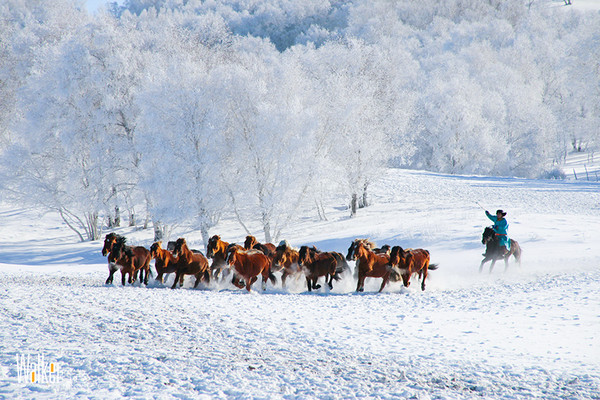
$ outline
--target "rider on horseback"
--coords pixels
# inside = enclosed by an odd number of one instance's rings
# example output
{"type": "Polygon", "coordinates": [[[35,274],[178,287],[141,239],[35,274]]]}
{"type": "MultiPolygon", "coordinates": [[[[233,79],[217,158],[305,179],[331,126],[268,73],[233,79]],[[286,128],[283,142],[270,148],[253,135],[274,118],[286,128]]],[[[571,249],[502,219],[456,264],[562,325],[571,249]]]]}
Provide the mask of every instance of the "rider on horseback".
{"type": "Polygon", "coordinates": [[[496,211],[496,216],[491,214],[486,210],[485,212],[487,217],[494,222],[493,229],[496,236],[499,240],[500,249],[502,250],[504,254],[508,253],[510,249],[510,241],[508,237],[508,223],[505,217],[507,213],[500,209],[496,211]]]}

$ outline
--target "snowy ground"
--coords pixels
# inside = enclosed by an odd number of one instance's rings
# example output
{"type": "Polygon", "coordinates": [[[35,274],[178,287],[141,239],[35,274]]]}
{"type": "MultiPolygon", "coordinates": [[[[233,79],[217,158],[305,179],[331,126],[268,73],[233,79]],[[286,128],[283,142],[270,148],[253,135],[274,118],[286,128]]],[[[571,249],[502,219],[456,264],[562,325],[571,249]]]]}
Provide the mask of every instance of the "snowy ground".
{"type": "MultiPolygon", "coordinates": [[[[431,272],[426,292],[421,292],[415,281],[407,290],[396,283],[378,294],[379,280],[368,280],[365,293],[356,294],[352,277],[338,283],[332,290],[308,294],[300,281],[285,291],[278,286],[249,293],[219,284],[193,291],[189,286],[174,291],[153,283],[149,288],[105,284],[107,265],[100,253],[102,242],[76,243],[76,238],[55,216],[43,216],[3,203],[0,210],[0,398],[147,398],[340,399],[344,398],[491,399],[600,399],[600,183],[580,181],[551,181],[444,175],[422,172],[391,170],[372,189],[373,205],[351,220],[338,204],[331,204],[326,222],[317,222],[311,209],[283,235],[292,245],[313,244],[322,249],[345,252],[354,237],[369,237],[378,243],[430,249],[439,270],[431,272]],[[511,236],[520,242],[524,252],[522,268],[511,263],[507,272],[499,263],[492,273],[477,273],[483,247],[480,240],[483,227],[490,224],[476,202],[493,211],[499,207],[507,210],[511,236]],[[16,357],[22,354],[41,355],[61,367],[59,384],[18,382],[16,357]]],[[[229,241],[242,241],[245,234],[233,221],[225,221],[213,231],[229,241]]],[[[122,230],[132,243],[150,246],[152,232],[122,230]]],[[[201,246],[199,236],[182,228],[175,235],[185,236],[194,248],[201,246]]]]}

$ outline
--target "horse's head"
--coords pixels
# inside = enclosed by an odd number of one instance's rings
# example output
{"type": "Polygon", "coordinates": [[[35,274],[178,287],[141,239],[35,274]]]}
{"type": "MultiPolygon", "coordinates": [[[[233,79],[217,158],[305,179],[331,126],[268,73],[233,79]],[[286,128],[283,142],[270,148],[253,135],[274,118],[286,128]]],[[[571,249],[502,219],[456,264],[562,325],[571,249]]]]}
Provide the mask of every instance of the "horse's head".
{"type": "Polygon", "coordinates": [[[114,263],[126,255],[129,255],[128,248],[126,244],[126,238],[122,236],[118,236],[115,241],[108,255],[108,260],[110,263],[114,263]]]}
{"type": "Polygon", "coordinates": [[[187,244],[185,239],[183,238],[178,238],[177,241],[176,241],[172,252],[174,257],[178,257],[184,248],[187,248],[187,244]]]}
{"type": "Polygon", "coordinates": [[[355,255],[354,253],[356,241],[355,239],[354,241],[352,241],[347,253],[346,260],[351,261],[355,260],[355,255]]]}
{"type": "Polygon", "coordinates": [[[389,255],[391,251],[391,246],[386,244],[387,245],[384,245],[379,249],[377,251],[373,250],[378,254],[385,254],[389,255]]]}
{"type": "Polygon", "coordinates": [[[390,257],[390,263],[392,266],[396,266],[400,264],[401,261],[406,257],[406,253],[402,247],[398,246],[394,246],[391,250],[390,257]]]}
{"type": "Polygon", "coordinates": [[[209,240],[207,246],[207,257],[211,259],[214,255],[216,249],[217,249],[219,241],[220,241],[220,236],[216,235],[213,235],[209,240]]]}
{"type": "Polygon", "coordinates": [[[247,235],[244,244],[244,248],[248,250],[253,248],[258,242],[256,238],[254,236],[250,235],[247,235]]]}
{"type": "Polygon", "coordinates": [[[356,260],[356,248],[359,243],[361,243],[366,249],[371,250],[375,247],[375,244],[368,239],[355,239],[351,244],[348,250],[347,257],[346,255],[346,260],[351,261],[356,260]]]}
{"type": "Polygon", "coordinates": [[[107,256],[110,252],[119,235],[118,235],[114,233],[110,233],[105,236],[104,245],[102,250],[102,254],[103,256],[107,256]]]}
{"type": "Polygon", "coordinates": [[[369,244],[362,240],[357,240],[355,241],[354,252],[354,257],[353,259],[364,257],[369,251],[371,251],[368,245],[369,244]]]}
{"type": "Polygon", "coordinates": [[[236,262],[238,253],[243,250],[245,249],[239,245],[233,243],[229,245],[228,246],[226,252],[227,256],[226,257],[226,263],[232,266],[236,262]]]}
{"type": "Polygon", "coordinates": [[[482,235],[482,244],[486,245],[489,241],[495,237],[495,233],[493,229],[493,227],[486,227],[482,235]]]}
{"type": "Polygon", "coordinates": [[[151,258],[156,258],[158,255],[158,253],[161,248],[162,242],[160,241],[153,243],[150,248],[150,252],[151,258]]]}
{"type": "Polygon", "coordinates": [[[302,265],[307,264],[305,263],[310,263],[312,259],[314,250],[307,246],[302,246],[299,251],[299,256],[298,263],[302,265]]]}

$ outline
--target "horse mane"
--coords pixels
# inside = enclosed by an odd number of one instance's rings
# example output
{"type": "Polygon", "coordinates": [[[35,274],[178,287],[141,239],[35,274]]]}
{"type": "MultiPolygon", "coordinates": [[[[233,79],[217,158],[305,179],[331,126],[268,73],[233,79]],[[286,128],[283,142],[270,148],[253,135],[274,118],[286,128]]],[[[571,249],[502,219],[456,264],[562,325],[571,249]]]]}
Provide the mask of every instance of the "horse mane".
{"type": "Polygon", "coordinates": [[[117,235],[117,237],[115,245],[115,249],[119,250],[119,249],[125,253],[125,255],[132,257],[134,255],[133,252],[132,248],[126,244],[127,240],[124,236],[117,235]]]}
{"type": "Polygon", "coordinates": [[[364,238],[358,238],[354,240],[355,245],[356,244],[361,243],[368,249],[371,250],[375,248],[376,246],[376,244],[372,241],[370,239],[364,238]]]}

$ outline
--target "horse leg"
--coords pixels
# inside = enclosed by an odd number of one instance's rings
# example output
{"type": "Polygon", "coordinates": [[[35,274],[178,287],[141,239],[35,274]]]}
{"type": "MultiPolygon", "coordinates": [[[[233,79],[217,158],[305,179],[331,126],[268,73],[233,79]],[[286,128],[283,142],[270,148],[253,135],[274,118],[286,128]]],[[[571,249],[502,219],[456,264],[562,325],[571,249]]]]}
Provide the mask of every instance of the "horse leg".
{"type": "Polygon", "coordinates": [[[425,285],[426,279],[428,275],[428,269],[426,266],[423,271],[422,283],[421,284],[422,291],[425,291],[425,285]]]}
{"type": "Polygon", "coordinates": [[[357,288],[356,291],[359,292],[363,292],[364,290],[364,283],[366,276],[362,275],[359,270],[359,275],[357,284],[357,288]]]}
{"type": "Polygon", "coordinates": [[[251,287],[258,279],[258,277],[256,276],[253,277],[247,280],[246,288],[249,293],[251,291],[251,287]]]}
{"type": "Polygon", "coordinates": [[[116,269],[113,269],[109,264],[109,276],[106,281],[105,284],[112,284],[113,280],[113,276],[116,271],[116,269]]]}
{"type": "Polygon", "coordinates": [[[183,275],[180,271],[176,271],[176,275],[173,284],[171,288],[174,289],[177,287],[177,284],[180,279],[183,280],[183,275]]]}
{"type": "Polygon", "coordinates": [[[388,272],[383,276],[383,280],[380,288],[379,291],[380,292],[382,291],[388,282],[390,277],[390,273],[388,272]]]}
{"type": "Polygon", "coordinates": [[[307,276],[306,279],[308,290],[310,293],[312,290],[312,285],[311,278],[307,276]]]}
{"type": "Polygon", "coordinates": [[[491,274],[497,260],[494,258],[493,258],[490,266],[489,273],[491,274]]]}
{"type": "Polygon", "coordinates": [[[333,288],[333,283],[332,285],[334,275],[332,274],[328,274],[330,275],[326,276],[326,280],[327,284],[328,284],[330,290],[334,289],[333,288]],[[327,282],[327,278],[329,277],[329,281],[327,282]]]}
{"type": "Polygon", "coordinates": [[[282,288],[286,288],[286,280],[288,276],[287,270],[284,269],[284,272],[282,274],[282,278],[281,276],[282,282],[282,288]]]}
{"type": "Polygon", "coordinates": [[[202,275],[202,273],[200,272],[194,275],[195,277],[195,282],[193,288],[197,288],[198,285],[201,279],[202,275]]]}
{"type": "Polygon", "coordinates": [[[484,265],[486,262],[490,260],[491,259],[486,256],[481,262],[480,264],[479,271],[481,274],[484,265]]]}
{"type": "Polygon", "coordinates": [[[321,285],[317,284],[318,280],[318,276],[314,277],[313,280],[312,285],[313,289],[317,290],[321,288],[321,285]]]}

